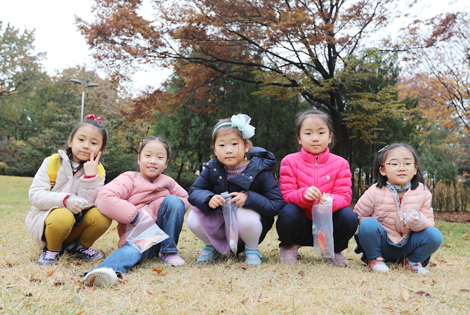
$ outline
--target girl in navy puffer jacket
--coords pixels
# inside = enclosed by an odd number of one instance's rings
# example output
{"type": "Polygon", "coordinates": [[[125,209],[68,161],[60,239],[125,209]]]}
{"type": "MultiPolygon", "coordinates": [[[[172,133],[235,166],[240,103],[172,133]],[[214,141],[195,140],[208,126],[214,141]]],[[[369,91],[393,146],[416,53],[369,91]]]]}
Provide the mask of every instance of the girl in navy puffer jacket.
{"type": "Polygon", "coordinates": [[[284,205],[284,201],[279,187],[270,171],[276,166],[276,160],[273,154],[261,148],[255,147],[250,148],[251,143],[248,139],[254,135],[254,127],[248,125],[251,119],[246,115],[238,114],[229,119],[222,120],[214,127],[212,141],[215,157],[208,162],[204,164],[204,170],[189,190],[189,201],[193,206],[187,220],[190,230],[205,243],[202,254],[198,257],[197,262],[204,263],[214,261],[222,254],[230,252],[229,238],[225,232],[225,223],[221,208],[225,201],[221,194],[227,191],[238,207],[237,214],[239,232],[238,253],[244,250],[247,264],[252,265],[260,265],[262,256],[257,248],[273,225],[274,217],[284,205]]]}

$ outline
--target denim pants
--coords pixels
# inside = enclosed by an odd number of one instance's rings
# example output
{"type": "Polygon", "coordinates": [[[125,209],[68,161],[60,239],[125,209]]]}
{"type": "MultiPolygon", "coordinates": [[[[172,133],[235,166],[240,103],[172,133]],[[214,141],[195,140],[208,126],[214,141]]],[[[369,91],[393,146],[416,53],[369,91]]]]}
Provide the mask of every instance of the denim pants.
{"type": "Polygon", "coordinates": [[[156,224],[170,237],[165,240],[149,248],[149,249],[142,253],[131,244],[127,243],[122,247],[118,249],[105,259],[101,264],[89,271],[85,272],[84,276],[91,271],[98,268],[112,268],[118,275],[123,274],[127,274],[130,269],[139,262],[156,257],[159,252],[169,254],[178,253],[177,245],[184,221],[185,207],[183,202],[178,196],[170,195],[164,199],[158,212],[158,216],[156,224]]]}
{"type": "Polygon", "coordinates": [[[358,233],[355,236],[358,247],[354,252],[359,253],[364,252],[362,259],[367,264],[367,259],[371,260],[381,256],[386,261],[397,262],[406,258],[412,262],[421,262],[425,267],[428,263],[431,255],[439,248],[443,241],[442,235],[438,229],[434,227],[429,227],[418,232],[411,231],[405,244],[398,246],[389,240],[386,232],[381,224],[375,218],[367,217],[361,222],[358,233]]]}
{"type": "MultiPolygon", "coordinates": [[[[300,207],[294,204],[286,204],[284,208],[279,212],[276,227],[281,242],[279,246],[290,246],[295,244],[302,246],[313,246],[312,220],[308,219],[300,207]]],[[[358,222],[358,215],[349,208],[342,208],[332,213],[334,246],[334,251],[338,253],[341,252],[348,247],[348,242],[353,236],[357,229],[358,222]]]]}

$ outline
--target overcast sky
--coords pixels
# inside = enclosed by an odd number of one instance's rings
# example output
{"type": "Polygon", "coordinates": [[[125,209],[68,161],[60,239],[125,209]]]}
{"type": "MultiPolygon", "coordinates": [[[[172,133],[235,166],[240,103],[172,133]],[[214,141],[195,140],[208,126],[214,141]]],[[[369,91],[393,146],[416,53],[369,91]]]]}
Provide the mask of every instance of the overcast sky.
{"type": "MultiPolygon", "coordinates": [[[[91,69],[94,63],[85,41],[75,25],[75,14],[87,21],[94,21],[91,8],[94,1],[90,0],[0,0],[0,19],[4,24],[4,28],[8,22],[16,28],[35,30],[35,44],[37,52],[47,52],[47,59],[43,61],[43,66],[50,75],[59,70],[77,65],[86,65],[91,69]]],[[[460,9],[465,5],[466,0],[423,0],[427,7],[421,11],[427,15],[460,9]]],[[[160,71],[150,73],[140,73],[134,78],[133,89],[135,91],[146,86],[148,83],[159,84],[168,76],[169,71],[160,71]]]]}

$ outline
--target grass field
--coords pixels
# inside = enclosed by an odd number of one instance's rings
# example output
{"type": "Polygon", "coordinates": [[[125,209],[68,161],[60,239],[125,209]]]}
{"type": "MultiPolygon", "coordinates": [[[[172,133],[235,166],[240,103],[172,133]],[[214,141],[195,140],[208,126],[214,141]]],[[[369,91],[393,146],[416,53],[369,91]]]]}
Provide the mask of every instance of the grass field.
{"type": "MultiPolygon", "coordinates": [[[[168,267],[160,260],[153,260],[137,266],[128,274],[129,281],[117,285],[110,289],[95,289],[82,286],[79,281],[83,272],[93,268],[96,264],[78,261],[64,255],[56,267],[41,267],[36,264],[41,251],[28,235],[24,221],[29,210],[28,191],[32,178],[0,176],[0,283],[1,289],[0,314],[234,314],[470,314],[470,229],[468,224],[437,222],[436,226],[441,230],[444,236],[444,244],[431,259],[430,275],[420,276],[394,266],[390,274],[374,274],[362,265],[359,258],[354,252],[355,242],[351,239],[349,248],[345,253],[351,263],[349,268],[336,268],[324,263],[310,247],[300,249],[301,263],[294,265],[280,265],[276,230],[271,230],[259,249],[264,256],[262,266],[247,268],[243,262],[243,257],[233,260],[226,259],[210,265],[196,264],[196,258],[203,245],[184,225],[179,245],[181,255],[188,263],[182,267],[168,267]]],[[[117,246],[117,233],[114,225],[92,247],[109,255],[117,246]]]]}

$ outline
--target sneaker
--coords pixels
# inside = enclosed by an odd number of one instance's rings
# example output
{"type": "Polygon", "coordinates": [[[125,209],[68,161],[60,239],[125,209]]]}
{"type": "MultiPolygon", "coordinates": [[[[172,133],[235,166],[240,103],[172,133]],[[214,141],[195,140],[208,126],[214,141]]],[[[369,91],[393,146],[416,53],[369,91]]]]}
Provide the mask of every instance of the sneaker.
{"type": "Polygon", "coordinates": [[[426,274],[430,273],[429,271],[422,266],[421,262],[412,262],[407,259],[403,259],[405,260],[402,260],[402,266],[413,271],[415,273],[422,274],[426,274]]]}
{"type": "Polygon", "coordinates": [[[298,249],[301,247],[297,245],[294,245],[290,246],[281,246],[280,249],[280,262],[283,263],[297,263],[297,259],[298,249]]]}
{"type": "Polygon", "coordinates": [[[38,265],[53,265],[57,264],[60,256],[63,252],[63,250],[62,249],[58,251],[51,251],[47,249],[47,247],[46,246],[43,250],[42,254],[40,256],[38,261],[38,265]]]}
{"type": "Polygon", "coordinates": [[[211,245],[206,245],[203,249],[203,253],[197,258],[197,262],[200,263],[206,263],[214,261],[222,255],[211,245]]]}
{"type": "Polygon", "coordinates": [[[386,264],[384,263],[384,259],[381,257],[377,257],[376,259],[370,260],[369,261],[369,267],[373,270],[371,271],[378,272],[386,273],[390,272],[390,270],[386,264]]]}
{"type": "Polygon", "coordinates": [[[114,286],[117,281],[117,276],[113,269],[107,268],[98,268],[94,270],[93,270],[86,275],[83,279],[83,284],[93,285],[98,287],[105,288],[109,288],[113,286],[114,286]]]}
{"type": "Polygon", "coordinates": [[[67,246],[66,248],[69,254],[74,255],[83,260],[88,261],[94,261],[99,260],[103,258],[103,255],[88,247],[85,247],[82,245],[77,241],[68,245],[67,246]]]}
{"type": "Polygon", "coordinates": [[[245,249],[245,257],[246,255],[245,263],[249,265],[260,265],[261,263],[262,254],[260,253],[258,249],[254,250],[249,249],[245,249]]]}
{"type": "Polygon", "coordinates": [[[336,262],[339,267],[345,267],[350,264],[349,263],[349,262],[342,252],[338,252],[340,253],[335,253],[335,257],[334,258],[336,262]]]}
{"type": "Polygon", "coordinates": [[[158,256],[169,265],[176,266],[185,264],[185,261],[176,253],[171,253],[167,254],[159,252],[158,256]]]}

